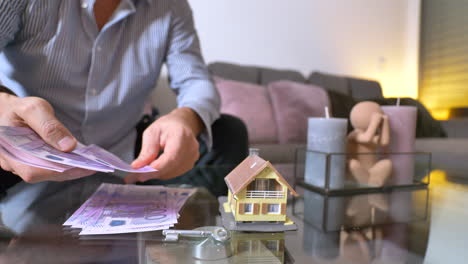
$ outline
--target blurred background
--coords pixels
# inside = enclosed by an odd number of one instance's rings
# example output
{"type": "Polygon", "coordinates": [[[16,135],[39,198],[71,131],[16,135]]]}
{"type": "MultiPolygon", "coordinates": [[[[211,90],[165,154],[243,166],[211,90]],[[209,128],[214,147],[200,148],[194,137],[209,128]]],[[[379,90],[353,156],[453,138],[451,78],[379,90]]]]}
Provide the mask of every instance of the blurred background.
{"type": "Polygon", "coordinates": [[[345,75],[357,76],[380,81],[385,97],[418,97],[418,60],[420,16],[420,0],[296,0],[292,1],[276,0],[215,0],[190,0],[204,55],[208,63],[215,61],[226,61],[242,64],[250,64],[276,68],[295,69],[306,75],[313,70],[345,75]]]}
{"type": "Polygon", "coordinates": [[[466,109],[468,105],[468,59],[468,38],[467,21],[468,1],[462,0],[441,1],[437,0],[326,0],[296,0],[292,1],[274,0],[189,0],[193,9],[196,26],[200,36],[203,52],[207,63],[221,61],[275,68],[297,70],[306,75],[312,71],[317,71],[376,80],[380,82],[385,97],[408,97],[420,100],[438,120],[467,116],[466,109]]]}

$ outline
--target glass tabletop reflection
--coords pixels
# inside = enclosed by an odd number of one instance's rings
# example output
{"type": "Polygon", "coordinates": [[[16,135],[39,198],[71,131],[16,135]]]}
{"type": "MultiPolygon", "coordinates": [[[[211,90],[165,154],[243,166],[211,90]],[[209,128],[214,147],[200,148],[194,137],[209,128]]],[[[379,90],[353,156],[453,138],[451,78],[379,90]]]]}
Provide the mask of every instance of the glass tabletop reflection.
{"type": "MultiPolygon", "coordinates": [[[[434,169],[431,175],[431,182],[428,188],[415,188],[382,193],[337,196],[331,197],[304,190],[297,190],[301,196],[288,202],[288,215],[298,226],[298,230],[278,233],[232,232],[229,242],[220,246],[229,248],[229,256],[209,261],[212,252],[221,248],[207,245],[203,238],[182,238],[175,242],[165,242],[161,231],[130,234],[99,236],[78,236],[77,231],[64,229],[62,224],[89,196],[100,185],[98,181],[69,192],[64,199],[75,201],[75,207],[64,210],[60,214],[53,212],[54,204],[50,205],[50,218],[45,217],[48,213],[37,214],[37,224],[19,236],[3,226],[0,230],[0,263],[189,263],[413,263],[462,263],[468,256],[463,246],[468,239],[468,230],[463,223],[467,220],[468,180],[459,170],[457,175],[447,171],[434,169]]],[[[221,225],[218,199],[207,188],[200,188],[188,201],[180,213],[179,223],[174,228],[190,230],[201,227],[221,225]]],[[[218,174],[220,178],[226,175],[226,170],[213,167],[200,169],[199,174],[218,174]]]]}

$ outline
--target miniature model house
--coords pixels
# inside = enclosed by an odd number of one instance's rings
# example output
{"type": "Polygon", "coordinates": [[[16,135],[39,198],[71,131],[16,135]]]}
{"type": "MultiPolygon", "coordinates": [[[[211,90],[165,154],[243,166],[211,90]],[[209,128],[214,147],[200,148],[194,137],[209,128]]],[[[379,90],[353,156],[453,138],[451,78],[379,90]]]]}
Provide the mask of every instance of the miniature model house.
{"type": "Polygon", "coordinates": [[[264,221],[269,222],[283,222],[287,221],[286,212],[287,199],[288,191],[297,196],[297,194],[270,162],[264,160],[257,155],[252,155],[247,158],[225,177],[225,180],[229,189],[227,201],[223,206],[226,212],[232,212],[236,222],[264,221]]]}

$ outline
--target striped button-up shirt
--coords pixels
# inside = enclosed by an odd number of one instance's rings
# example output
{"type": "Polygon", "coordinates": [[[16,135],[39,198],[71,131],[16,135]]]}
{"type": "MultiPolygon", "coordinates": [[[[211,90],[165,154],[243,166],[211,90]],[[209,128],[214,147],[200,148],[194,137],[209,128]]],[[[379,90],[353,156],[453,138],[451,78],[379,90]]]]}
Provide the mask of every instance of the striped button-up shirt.
{"type": "Polygon", "coordinates": [[[178,107],[191,107],[202,119],[207,129],[205,133],[209,145],[211,140],[210,126],[219,115],[219,96],[210,78],[200,52],[199,42],[194,27],[191,10],[186,0],[123,0],[102,30],[98,29],[93,12],[94,0],[0,0],[0,82],[20,96],[37,96],[45,99],[54,107],[57,118],[83,143],[100,145],[130,162],[133,157],[132,151],[136,137],[135,126],[142,116],[144,103],[157,82],[162,65],[167,64],[171,87],[178,93],[178,107]]]}

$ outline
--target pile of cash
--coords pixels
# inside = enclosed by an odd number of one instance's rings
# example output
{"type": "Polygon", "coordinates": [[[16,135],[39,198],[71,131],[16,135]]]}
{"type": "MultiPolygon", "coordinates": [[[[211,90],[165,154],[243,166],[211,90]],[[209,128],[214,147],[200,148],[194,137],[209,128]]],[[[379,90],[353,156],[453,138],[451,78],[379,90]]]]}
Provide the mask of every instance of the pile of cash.
{"type": "Polygon", "coordinates": [[[81,168],[89,170],[109,173],[117,170],[135,173],[144,173],[156,171],[156,170],[148,166],[143,167],[139,169],[134,169],[115,155],[96,145],[91,145],[87,146],[79,143],[75,149],[69,153],[62,152],[52,147],[45,142],[31,129],[27,127],[14,127],[0,126],[0,153],[18,162],[31,166],[60,172],[64,172],[72,168],[81,168]]]}
{"type": "Polygon", "coordinates": [[[188,199],[197,189],[176,188],[172,188],[160,186],[144,186],[113,184],[102,184],[88,200],[62,225],[81,229],[80,235],[93,235],[116,234],[151,231],[168,229],[177,223],[178,213],[188,199]]]}

